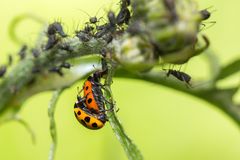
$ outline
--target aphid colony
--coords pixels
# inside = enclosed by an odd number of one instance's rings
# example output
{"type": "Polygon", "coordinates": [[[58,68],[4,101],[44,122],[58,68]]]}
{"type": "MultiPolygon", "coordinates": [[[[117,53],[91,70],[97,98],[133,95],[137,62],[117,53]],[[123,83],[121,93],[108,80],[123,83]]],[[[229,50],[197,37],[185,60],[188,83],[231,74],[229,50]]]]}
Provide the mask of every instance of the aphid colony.
{"type": "Polygon", "coordinates": [[[130,1],[128,0],[122,0],[121,3],[120,10],[117,15],[116,17],[115,14],[115,13],[111,11],[108,12],[107,16],[108,22],[101,25],[97,25],[100,19],[97,19],[97,17],[91,17],[89,18],[89,22],[87,22],[83,30],[76,31],[76,35],[79,39],[79,40],[83,42],[87,42],[91,40],[93,38],[99,39],[100,38],[104,40],[107,44],[111,42],[116,35],[123,33],[124,29],[124,24],[128,25],[131,15],[130,11],[128,8],[130,4],[130,1]]]}
{"type": "MultiPolygon", "coordinates": [[[[95,130],[102,128],[107,120],[106,112],[112,110],[112,108],[108,110],[105,109],[105,103],[109,103],[105,98],[102,91],[104,88],[100,82],[102,77],[107,74],[107,69],[103,69],[100,71],[96,71],[91,75],[87,79],[84,83],[82,88],[79,92],[77,96],[77,100],[74,105],[74,110],[75,116],[80,123],[87,128],[95,130]],[[80,94],[83,92],[82,97],[80,94]]],[[[128,25],[131,17],[131,13],[128,7],[130,6],[130,0],[121,0],[121,6],[119,11],[117,15],[113,12],[109,11],[107,15],[108,22],[100,25],[98,25],[99,19],[96,17],[90,17],[88,22],[87,22],[82,30],[77,31],[75,36],[79,38],[80,41],[84,43],[90,41],[92,38],[105,40],[106,44],[110,43],[114,39],[116,35],[123,33],[126,27],[123,25],[128,25]]],[[[59,43],[62,38],[69,37],[64,31],[62,26],[60,22],[54,22],[48,26],[46,33],[47,38],[48,38],[46,43],[42,49],[31,48],[32,58],[39,58],[42,51],[46,51],[54,48],[67,51],[72,52],[73,50],[69,44],[59,43]]],[[[173,76],[179,80],[189,85],[190,85],[191,76],[183,72],[171,69],[170,68],[166,74],[168,76],[173,76]]],[[[53,63],[53,66],[48,67],[48,72],[52,73],[56,73],[61,76],[63,76],[62,68],[68,69],[72,66],[68,63],[64,61],[57,65],[53,63]]],[[[170,12],[170,18],[173,23],[178,19],[177,13],[176,13],[174,1],[163,0],[166,7],[170,12]]],[[[131,25],[127,28],[127,32],[133,35],[137,34],[141,32],[141,28],[136,23],[131,25]]],[[[13,61],[12,55],[9,55],[8,60],[8,65],[0,65],[0,78],[4,76],[7,70],[7,66],[11,65],[13,61]]],[[[26,57],[26,53],[28,49],[27,45],[23,45],[19,51],[18,54],[20,60],[24,60],[26,57]]],[[[209,18],[211,14],[206,10],[199,11],[203,21],[209,18]]],[[[40,69],[37,65],[32,68],[32,73],[36,73],[41,72],[41,67],[40,69]]]]}
{"type": "Polygon", "coordinates": [[[107,111],[105,108],[105,102],[107,102],[107,100],[103,97],[103,93],[102,91],[103,87],[101,83],[100,84],[101,77],[107,73],[107,70],[103,71],[97,71],[92,74],[94,75],[89,76],[85,82],[84,83],[82,90],[78,93],[77,97],[77,101],[74,105],[74,110],[75,116],[80,123],[84,126],[89,129],[93,129],[94,130],[102,128],[107,120],[107,117],[105,113],[107,111]],[[83,96],[82,98],[80,94],[83,90],[83,96]]]}

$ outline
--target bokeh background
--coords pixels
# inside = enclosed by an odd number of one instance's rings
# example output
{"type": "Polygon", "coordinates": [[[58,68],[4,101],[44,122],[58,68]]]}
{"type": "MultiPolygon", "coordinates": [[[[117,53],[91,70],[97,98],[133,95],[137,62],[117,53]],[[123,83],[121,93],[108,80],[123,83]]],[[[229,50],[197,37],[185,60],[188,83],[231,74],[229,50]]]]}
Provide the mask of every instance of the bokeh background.
{"type": "MultiPolygon", "coordinates": [[[[232,120],[219,110],[204,102],[185,94],[157,85],[140,81],[114,78],[113,92],[120,111],[117,113],[126,131],[138,146],[146,160],[240,160],[240,133],[239,128],[232,120]]],[[[77,86],[81,86],[83,82],[81,81],[63,92],[57,105],[56,116],[58,135],[58,146],[56,154],[56,160],[76,160],[80,159],[97,160],[127,160],[124,152],[108,124],[103,129],[95,131],[89,130],[81,126],[74,117],[73,110],[73,106],[76,96],[76,90],[77,86]]],[[[17,16],[24,13],[32,13],[42,18],[48,22],[61,19],[67,32],[70,33],[89,18],[87,15],[80,10],[84,10],[91,15],[95,15],[99,9],[98,16],[100,17],[104,15],[104,11],[117,7],[117,0],[70,0],[66,1],[52,0],[20,0],[0,0],[0,18],[1,22],[0,29],[0,63],[4,63],[8,53],[16,53],[20,46],[11,41],[8,34],[9,25],[12,19],[17,16]]],[[[30,125],[36,133],[37,143],[33,145],[29,134],[21,125],[16,122],[10,122],[0,126],[0,160],[47,160],[51,141],[49,131],[49,122],[47,114],[47,108],[52,93],[48,92],[37,95],[27,100],[22,109],[20,114],[30,125]]],[[[216,21],[216,24],[211,27],[203,30],[211,41],[211,46],[214,50],[219,58],[220,63],[225,64],[239,57],[240,53],[239,36],[240,38],[240,22],[238,19],[240,12],[239,8],[240,2],[236,0],[227,1],[223,0],[208,1],[206,0],[199,0],[199,8],[204,9],[210,7],[213,12],[210,21],[216,21]]],[[[42,25],[30,20],[26,20],[20,24],[17,30],[18,34],[25,43],[34,45],[38,36],[42,29],[42,25]]],[[[204,56],[198,56],[190,61],[187,65],[184,65],[184,71],[192,75],[193,79],[200,79],[206,77],[210,74],[204,61],[204,56]]],[[[239,82],[239,78],[231,78],[219,85],[226,86],[239,82]]],[[[234,100],[240,101],[239,95],[234,100]]]]}

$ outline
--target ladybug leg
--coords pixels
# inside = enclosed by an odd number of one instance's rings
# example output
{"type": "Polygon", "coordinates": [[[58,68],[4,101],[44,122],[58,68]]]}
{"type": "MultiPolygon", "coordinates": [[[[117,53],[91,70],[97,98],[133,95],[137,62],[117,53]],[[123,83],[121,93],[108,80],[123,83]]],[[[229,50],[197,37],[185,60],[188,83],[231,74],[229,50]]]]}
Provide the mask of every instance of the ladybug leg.
{"type": "Polygon", "coordinates": [[[99,86],[102,87],[105,86],[99,82],[95,82],[93,83],[99,86]]]}
{"type": "Polygon", "coordinates": [[[82,97],[78,95],[77,96],[77,100],[78,100],[77,104],[85,102],[86,98],[87,97],[82,97]]]}
{"type": "Polygon", "coordinates": [[[81,91],[79,87],[77,87],[77,93],[78,97],[80,94],[83,90],[83,89],[82,87],[81,91]]]}

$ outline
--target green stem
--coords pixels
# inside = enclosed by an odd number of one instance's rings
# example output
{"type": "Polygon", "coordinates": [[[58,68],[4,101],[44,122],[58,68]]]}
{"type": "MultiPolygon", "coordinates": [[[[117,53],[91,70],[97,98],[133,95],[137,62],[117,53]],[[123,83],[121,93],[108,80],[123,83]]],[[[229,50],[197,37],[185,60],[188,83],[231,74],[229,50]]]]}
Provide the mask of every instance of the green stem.
{"type": "MultiPolygon", "coordinates": [[[[117,138],[121,144],[129,160],[143,160],[143,157],[141,153],[137,147],[133,142],[128,136],[125,131],[119,119],[115,113],[114,111],[110,112],[107,113],[109,122],[117,138]]],[[[109,67],[108,74],[105,81],[105,85],[104,90],[105,88],[104,96],[108,99],[110,103],[106,103],[106,108],[111,110],[115,108],[115,103],[111,89],[110,85],[111,85],[113,76],[115,71],[115,68],[111,66],[109,67]]]]}
{"type": "Polygon", "coordinates": [[[240,107],[239,109],[240,104],[236,104],[232,101],[234,94],[238,91],[239,87],[240,86],[237,86],[233,88],[219,89],[214,86],[211,86],[207,88],[203,87],[205,86],[201,86],[194,88],[188,88],[185,83],[178,80],[174,77],[166,77],[166,73],[162,72],[157,72],[153,71],[148,73],[141,74],[137,73],[131,73],[124,70],[120,70],[115,74],[117,75],[115,76],[135,79],[142,80],[162,85],[178,91],[183,92],[190,95],[203,100],[211,104],[217,108],[221,110],[229,116],[240,126],[240,107]]]}
{"type": "MultiPolygon", "coordinates": [[[[73,51],[68,51],[60,49],[58,47],[47,50],[43,50],[38,58],[33,58],[29,49],[26,54],[27,56],[25,59],[20,61],[11,71],[11,72],[4,77],[0,84],[0,95],[1,99],[0,104],[0,114],[2,114],[9,106],[13,108],[17,106],[21,106],[23,102],[20,102],[21,97],[18,97],[23,90],[27,93],[27,89],[32,85],[28,85],[33,80],[37,81],[39,78],[44,77],[48,82],[52,74],[48,72],[49,68],[57,65],[68,60],[75,59],[78,57],[82,57],[93,53],[98,54],[101,50],[105,42],[93,39],[86,44],[81,42],[75,38],[68,38],[64,41],[62,41],[57,45],[61,46],[62,45],[69,44],[73,51]],[[32,70],[36,67],[42,71],[38,73],[33,73],[32,70]]],[[[57,88],[61,88],[63,86],[57,86],[57,88]]],[[[50,80],[54,81],[54,77],[50,80]]],[[[37,86],[37,84],[34,85],[37,86]]],[[[44,89],[47,90],[49,89],[44,89]]]]}
{"type": "Polygon", "coordinates": [[[57,133],[56,128],[55,115],[54,115],[56,107],[57,102],[61,93],[62,93],[63,89],[60,89],[53,92],[52,100],[51,98],[48,110],[48,114],[50,121],[50,132],[52,140],[52,142],[49,153],[49,158],[47,159],[51,160],[54,160],[57,144],[57,133]]]}

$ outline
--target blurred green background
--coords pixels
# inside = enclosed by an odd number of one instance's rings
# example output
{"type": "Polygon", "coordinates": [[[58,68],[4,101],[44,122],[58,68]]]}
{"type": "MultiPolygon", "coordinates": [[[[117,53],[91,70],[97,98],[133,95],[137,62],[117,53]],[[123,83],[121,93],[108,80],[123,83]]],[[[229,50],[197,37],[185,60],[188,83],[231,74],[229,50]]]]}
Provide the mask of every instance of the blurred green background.
{"type": "MultiPolygon", "coordinates": [[[[124,79],[114,79],[113,88],[113,92],[118,106],[121,110],[117,113],[120,118],[124,127],[128,134],[138,146],[146,160],[240,160],[240,133],[239,128],[232,120],[219,110],[208,104],[207,103],[167,88],[146,82],[124,79]]],[[[80,159],[97,160],[127,160],[124,152],[112,131],[108,123],[103,129],[95,131],[89,130],[81,126],[74,117],[73,111],[73,107],[76,97],[76,90],[77,86],[81,86],[83,82],[81,81],[75,85],[68,89],[62,94],[57,106],[56,116],[58,135],[58,146],[56,156],[56,160],[76,160],[80,159]]],[[[52,0],[20,0],[0,0],[0,17],[1,21],[0,34],[0,63],[4,63],[8,53],[16,53],[20,46],[13,43],[8,36],[8,29],[10,21],[16,16],[23,13],[34,13],[49,22],[56,20],[61,20],[67,32],[70,33],[80,24],[86,21],[89,17],[80,10],[81,9],[94,16],[99,8],[101,9],[97,16],[101,17],[106,10],[117,7],[117,1],[109,0],[70,0],[66,1],[52,0]]],[[[37,141],[36,145],[32,144],[30,135],[21,125],[15,122],[11,122],[0,126],[0,160],[47,160],[51,141],[49,131],[49,122],[47,114],[48,103],[52,93],[42,93],[31,98],[25,103],[20,113],[23,119],[27,121],[36,133],[37,141]]],[[[204,9],[212,6],[211,10],[215,10],[212,15],[210,21],[216,21],[217,23],[204,31],[208,36],[211,41],[211,46],[216,52],[221,63],[225,64],[239,57],[240,50],[239,41],[240,34],[239,30],[240,26],[240,22],[237,18],[240,13],[239,7],[240,3],[238,0],[225,1],[221,0],[210,1],[204,0],[199,1],[199,8],[204,9]]],[[[40,24],[27,20],[20,24],[17,30],[19,35],[25,43],[34,45],[35,40],[42,28],[40,24]]],[[[203,78],[209,75],[203,56],[198,56],[190,61],[184,68],[184,71],[192,75],[193,79],[203,78]]],[[[224,86],[239,82],[239,78],[233,78],[222,84],[224,86]]],[[[239,96],[234,98],[239,102],[239,96]]]]}

